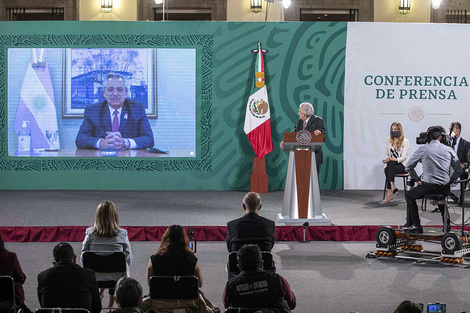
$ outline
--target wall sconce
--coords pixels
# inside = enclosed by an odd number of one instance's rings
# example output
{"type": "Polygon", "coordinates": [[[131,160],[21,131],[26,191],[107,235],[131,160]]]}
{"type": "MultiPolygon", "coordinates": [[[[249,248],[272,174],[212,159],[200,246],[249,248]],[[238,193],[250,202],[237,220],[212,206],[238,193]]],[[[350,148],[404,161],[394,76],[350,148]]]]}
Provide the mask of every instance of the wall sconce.
{"type": "Polygon", "coordinates": [[[101,0],[101,9],[104,13],[108,13],[112,11],[113,5],[113,0],[101,0]]]}
{"type": "Polygon", "coordinates": [[[405,14],[409,13],[410,10],[411,0],[399,0],[399,4],[398,9],[401,14],[405,14]]]}
{"type": "Polygon", "coordinates": [[[251,11],[254,13],[260,13],[262,10],[262,0],[250,0],[251,2],[251,11]]]}
{"type": "Polygon", "coordinates": [[[435,11],[436,10],[440,8],[441,0],[432,0],[432,7],[435,11]]]}

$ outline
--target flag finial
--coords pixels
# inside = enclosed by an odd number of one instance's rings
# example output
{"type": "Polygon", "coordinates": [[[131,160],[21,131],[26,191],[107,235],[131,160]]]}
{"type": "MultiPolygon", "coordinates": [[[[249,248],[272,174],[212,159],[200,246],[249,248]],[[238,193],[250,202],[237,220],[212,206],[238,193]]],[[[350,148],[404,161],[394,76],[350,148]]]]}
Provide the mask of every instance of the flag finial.
{"type": "Polygon", "coordinates": [[[261,48],[261,44],[262,43],[258,42],[258,47],[259,51],[261,48]]]}

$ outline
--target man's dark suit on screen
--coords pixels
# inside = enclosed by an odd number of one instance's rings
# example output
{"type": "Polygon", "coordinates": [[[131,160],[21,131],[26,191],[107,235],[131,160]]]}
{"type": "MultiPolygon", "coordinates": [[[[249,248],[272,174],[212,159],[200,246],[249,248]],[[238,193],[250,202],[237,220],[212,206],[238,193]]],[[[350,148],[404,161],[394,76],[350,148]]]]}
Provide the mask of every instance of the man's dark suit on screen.
{"type": "MultiPolygon", "coordinates": [[[[119,131],[123,138],[134,139],[138,149],[150,148],[154,146],[154,142],[153,133],[148,119],[145,110],[142,105],[130,101],[126,99],[122,107],[121,116],[119,126],[119,131]]],[[[76,138],[76,144],[77,148],[90,149],[94,149],[98,139],[107,137],[106,131],[111,132],[112,128],[112,122],[108,104],[106,100],[102,103],[85,107],[84,119],[76,138]]]]}
{"type": "Polygon", "coordinates": [[[38,276],[38,296],[41,307],[46,308],[54,308],[58,307],[65,308],[86,308],[92,313],[99,313],[101,309],[101,301],[97,283],[94,272],[88,269],[83,268],[69,260],[62,260],[52,267],[42,272],[38,276]]]}
{"type": "Polygon", "coordinates": [[[255,213],[247,213],[240,218],[231,221],[227,223],[227,237],[226,241],[228,250],[230,252],[239,250],[246,243],[256,244],[260,247],[261,251],[271,251],[275,241],[275,225],[274,221],[265,218],[255,213]]]}
{"type": "MultiPolygon", "coordinates": [[[[324,120],[320,117],[315,115],[312,115],[308,120],[305,130],[310,131],[308,132],[313,132],[316,130],[318,130],[322,132],[324,136],[324,140],[326,140],[326,129],[324,120]]],[[[322,162],[322,152],[321,150],[317,152],[315,152],[315,156],[318,170],[319,166],[322,162]]],[[[297,132],[301,130],[303,130],[303,120],[299,119],[294,131],[297,132]]]]}

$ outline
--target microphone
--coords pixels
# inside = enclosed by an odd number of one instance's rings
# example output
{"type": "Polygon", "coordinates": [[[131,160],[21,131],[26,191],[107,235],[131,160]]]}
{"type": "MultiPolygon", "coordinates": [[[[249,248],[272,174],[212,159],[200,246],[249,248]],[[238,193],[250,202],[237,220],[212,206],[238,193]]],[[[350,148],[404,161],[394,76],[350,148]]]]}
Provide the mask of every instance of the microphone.
{"type": "Polygon", "coordinates": [[[310,226],[309,225],[309,224],[310,223],[306,222],[302,224],[303,228],[303,240],[298,242],[301,243],[305,243],[310,242],[306,240],[306,227],[310,226]]]}

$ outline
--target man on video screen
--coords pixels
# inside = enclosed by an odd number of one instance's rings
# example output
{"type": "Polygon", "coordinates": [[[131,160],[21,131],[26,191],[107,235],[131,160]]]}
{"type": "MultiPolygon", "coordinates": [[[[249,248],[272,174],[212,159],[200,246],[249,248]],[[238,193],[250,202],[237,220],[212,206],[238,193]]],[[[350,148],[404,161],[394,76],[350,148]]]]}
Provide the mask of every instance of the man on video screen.
{"type": "Polygon", "coordinates": [[[134,103],[126,98],[128,90],[125,84],[125,78],[117,74],[109,74],[106,79],[106,85],[104,89],[104,96],[106,100],[103,103],[87,106],[84,113],[84,119],[76,138],[76,146],[80,149],[101,149],[110,148],[119,150],[124,149],[143,149],[153,147],[154,143],[153,133],[144,108],[141,104],[134,103]]]}

